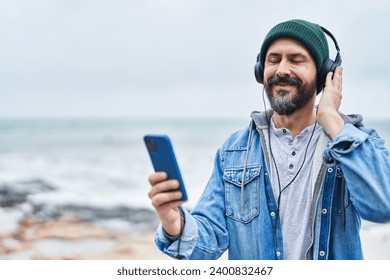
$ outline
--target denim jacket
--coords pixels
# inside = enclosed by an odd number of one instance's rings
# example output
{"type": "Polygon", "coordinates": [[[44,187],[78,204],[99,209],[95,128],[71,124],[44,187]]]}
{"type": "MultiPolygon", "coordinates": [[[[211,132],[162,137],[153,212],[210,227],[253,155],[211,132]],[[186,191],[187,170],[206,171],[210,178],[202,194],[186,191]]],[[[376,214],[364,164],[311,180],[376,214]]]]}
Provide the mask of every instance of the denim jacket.
{"type": "MultiPolygon", "coordinates": [[[[202,195],[190,214],[183,206],[181,209],[185,224],[180,240],[171,241],[160,225],[155,236],[155,243],[162,252],[174,258],[187,259],[218,259],[227,249],[229,259],[284,259],[282,232],[279,220],[276,216],[277,205],[272,189],[268,172],[269,160],[267,149],[268,133],[268,123],[265,113],[253,112],[250,126],[231,135],[217,152],[212,175],[202,195]]],[[[364,259],[360,238],[361,219],[379,223],[390,222],[390,165],[389,152],[384,145],[384,140],[379,137],[375,130],[363,127],[361,115],[352,115],[348,116],[341,114],[345,124],[334,142],[324,132],[318,141],[314,157],[312,170],[315,180],[311,222],[311,245],[306,254],[306,259],[324,260],[329,259],[364,259]]],[[[273,112],[267,112],[269,117],[273,112]]]]}

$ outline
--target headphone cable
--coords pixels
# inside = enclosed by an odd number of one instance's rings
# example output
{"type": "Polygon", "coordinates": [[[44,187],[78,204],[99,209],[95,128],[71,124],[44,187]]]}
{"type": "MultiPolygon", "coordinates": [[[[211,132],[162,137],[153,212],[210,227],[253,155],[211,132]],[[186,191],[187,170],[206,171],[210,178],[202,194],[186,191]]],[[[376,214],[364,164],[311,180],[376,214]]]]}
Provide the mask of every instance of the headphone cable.
{"type": "MultiPolygon", "coordinates": [[[[277,225],[279,218],[279,213],[280,209],[281,199],[282,192],[290,186],[298,176],[302,169],[306,160],[307,152],[316,129],[317,124],[317,120],[315,121],[314,126],[304,153],[304,158],[300,167],[297,172],[293,178],[283,189],[281,188],[280,177],[277,165],[272,150],[271,139],[270,135],[271,133],[270,128],[271,122],[271,118],[268,118],[267,109],[265,100],[264,95],[264,88],[263,86],[262,97],[265,110],[265,114],[268,126],[268,138],[270,154],[272,159],[273,164],[274,164],[277,177],[279,193],[277,201],[276,217],[273,236],[274,238],[274,250],[276,255],[277,249],[277,240],[276,233],[277,225]]],[[[316,113],[317,115],[317,110],[316,113]]]]}

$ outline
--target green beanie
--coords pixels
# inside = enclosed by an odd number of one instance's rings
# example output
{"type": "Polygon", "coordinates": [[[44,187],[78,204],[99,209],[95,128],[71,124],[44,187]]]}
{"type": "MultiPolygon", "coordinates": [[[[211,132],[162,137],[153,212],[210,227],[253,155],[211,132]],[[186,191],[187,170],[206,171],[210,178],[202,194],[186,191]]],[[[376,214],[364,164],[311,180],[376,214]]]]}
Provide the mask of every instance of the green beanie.
{"type": "MultiPolygon", "coordinates": [[[[329,51],[326,37],[320,25],[306,21],[297,19],[295,19],[280,23],[273,27],[266,36],[260,50],[259,59],[262,69],[264,69],[264,66],[266,54],[269,47],[273,41],[279,38],[289,38],[297,40],[305,46],[315,61],[317,73],[317,79],[323,63],[325,60],[329,58],[329,51]]],[[[322,90],[322,86],[318,85],[317,92],[318,93],[322,90]]]]}

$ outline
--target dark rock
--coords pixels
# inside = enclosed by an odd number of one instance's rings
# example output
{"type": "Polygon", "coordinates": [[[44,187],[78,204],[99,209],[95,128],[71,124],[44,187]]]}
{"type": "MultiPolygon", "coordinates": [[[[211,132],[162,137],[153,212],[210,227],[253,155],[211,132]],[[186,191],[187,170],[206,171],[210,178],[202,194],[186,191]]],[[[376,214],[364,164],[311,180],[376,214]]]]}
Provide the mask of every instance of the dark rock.
{"type": "Polygon", "coordinates": [[[25,203],[29,195],[37,193],[50,191],[54,191],[56,188],[50,185],[44,181],[38,179],[36,180],[22,181],[11,183],[6,183],[0,184],[0,207],[12,207],[25,203]]]}
{"type": "Polygon", "coordinates": [[[136,225],[137,224],[149,225],[154,229],[159,223],[153,210],[120,206],[111,208],[102,208],[90,206],[70,205],[55,206],[39,205],[34,205],[33,215],[39,218],[47,220],[50,219],[55,219],[62,216],[66,213],[73,213],[79,220],[87,222],[93,222],[112,219],[120,219],[136,225]]]}

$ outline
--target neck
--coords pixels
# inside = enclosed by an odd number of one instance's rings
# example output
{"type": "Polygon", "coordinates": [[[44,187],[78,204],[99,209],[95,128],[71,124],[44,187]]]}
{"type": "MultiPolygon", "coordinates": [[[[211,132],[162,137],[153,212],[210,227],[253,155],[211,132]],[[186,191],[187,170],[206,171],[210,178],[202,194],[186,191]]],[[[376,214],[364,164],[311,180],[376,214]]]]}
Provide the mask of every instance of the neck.
{"type": "Polygon", "coordinates": [[[314,99],[313,102],[309,102],[305,107],[297,111],[290,115],[280,115],[275,112],[273,118],[274,123],[277,128],[287,128],[292,134],[294,138],[301,133],[304,129],[312,124],[316,121],[316,114],[314,106],[314,99]]]}

